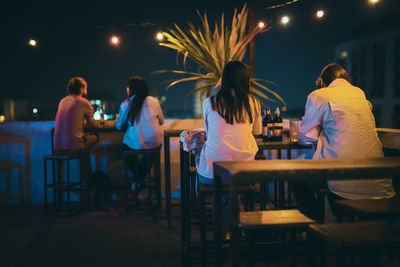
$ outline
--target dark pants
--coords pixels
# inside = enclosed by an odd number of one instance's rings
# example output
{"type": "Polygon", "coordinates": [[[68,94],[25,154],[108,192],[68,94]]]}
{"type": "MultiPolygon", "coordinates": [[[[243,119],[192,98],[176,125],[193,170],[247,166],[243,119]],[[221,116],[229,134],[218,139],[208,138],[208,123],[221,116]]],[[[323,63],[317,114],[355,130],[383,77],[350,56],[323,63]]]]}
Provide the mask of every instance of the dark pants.
{"type": "MultiPolygon", "coordinates": [[[[319,220],[321,212],[319,203],[318,203],[314,188],[312,187],[328,188],[326,181],[317,181],[313,182],[309,182],[293,183],[291,185],[293,194],[295,198],[299,210],[304,214],[310,218],[314,220],[319,220]]],[[[343,198],[329,191],[328,197],[328,201],[333,214],[333,215],[337,216],[336,200],[343,199],[343,198]]]]}
{"type": "MultiPolygon", "coordinates": [[[[128,165],[130,170],[133,174],[135,178],[140,180],[144,180],[149,173],[148,173],[151,169],[157,157],[156,155],[151,154],[149,158],[143,155],[135,155],[129,156],[128,161],[128,165]]],[[[136,151],[124,144],[123,150],[134,151],[136,151]]]]}

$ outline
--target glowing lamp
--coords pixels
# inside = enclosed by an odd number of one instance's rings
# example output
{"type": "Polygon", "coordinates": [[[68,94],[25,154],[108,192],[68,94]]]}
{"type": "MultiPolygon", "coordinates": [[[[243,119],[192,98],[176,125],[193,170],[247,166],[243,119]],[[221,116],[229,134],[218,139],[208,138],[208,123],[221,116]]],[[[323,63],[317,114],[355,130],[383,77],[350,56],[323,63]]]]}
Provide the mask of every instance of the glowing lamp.
{"type": "Polygon", "coordinates": [[[164,35],[160,32],[159,31],[156,35],[156,39],[160,41],[162,41],[164,39],[164,35]]]}
{"type": "Polygon", "coordinates": [[[258,27],[261,29],[265,27],[265,23],[261,21],[258,23],[258,27]]]}
{"type": "Polygon", "coordinates": [[[39,111],[38,110],[37,108],[33,108],[32,112],[35,114],[39,111]]]}
{"type": "Polygon", "coordinates": [[[374,5],[375,4],[376,4],[380,1],[378,0],[369,0],[369,3],[374,5]]]}
{"type": "Polygon", "coordinates": [[[322,10],[318,10],[316,14],[316,15],[318,18],[322,18],[324,15],[324,11],[322,10]]]}
{"type": "Polygon", "coordinates": [[[35,47],[37,45],[37,41],[33,39],[30,39],[28,43],[30,46],[35,47]]]}
{"type": "Polygon", "coordinates": [[[5,121],[5,116],[4,115],[0,115],[0,123],[5,121]]]}
{"type": "Polygon", "coordinates": [[[118,45],[120,41],[118,37],[116,36],[112,36],[111,39],[111,44],[116,46],[117,45],[118,45]]]}
{"type": "Polygon", "coordinates": [[[290,18],[287,16],[283,16],[281,19],[281,23],[285,25],[289,23],[290,18]]]}

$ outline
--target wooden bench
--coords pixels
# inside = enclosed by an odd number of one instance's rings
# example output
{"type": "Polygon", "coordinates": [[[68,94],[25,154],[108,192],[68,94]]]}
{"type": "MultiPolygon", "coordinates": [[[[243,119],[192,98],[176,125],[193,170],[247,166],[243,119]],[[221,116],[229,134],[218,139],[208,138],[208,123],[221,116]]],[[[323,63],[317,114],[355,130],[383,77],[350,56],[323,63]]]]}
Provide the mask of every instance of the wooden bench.
{"type": "MultiPolygon", "coordinates": [[[[381,251],[392,251],[395,247],[400,245],[400,229],[398,225],[394,225],[384,221],[364,221],[360,222],[337,223],[327,224],[314,224],[309,226],[309,231],[310,237],[313,241],[313,252],[310,253],[315,256],[320,255],[321,266],[325,264],[325,260],[324,245],[332,245],[336,250],[336,256],[337,266],[353,266],[355,262],[348,262],[346,259],[355,260],[357,255],[361,266],[380,266],[381,251]]],[[[316,261],[312,261],[309,265],[314,265],[316,261]]]]}

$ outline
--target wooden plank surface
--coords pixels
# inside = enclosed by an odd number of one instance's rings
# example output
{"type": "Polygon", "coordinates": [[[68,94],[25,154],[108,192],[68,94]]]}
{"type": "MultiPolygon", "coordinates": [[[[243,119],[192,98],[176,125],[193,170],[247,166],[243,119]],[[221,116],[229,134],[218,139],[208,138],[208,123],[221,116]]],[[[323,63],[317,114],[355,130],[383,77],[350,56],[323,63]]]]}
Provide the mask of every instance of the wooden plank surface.
{"type": "Polygon", "coordinates": [[[249,228],[265,228],[274,227],[278,226],[282,228],[289,227],[300,227],[305,226],[311,223],[315,223],[315,221],[309,218],[297,210],[270,210],[266,211],[249,211],[240,213],[240,222],[244,227],[249,228]]]}
{"type": "Polygon", "coordinates": [[[394,158],[371,158],[349,159],[331,159],[309,160],[280,160],[258,161],[243,161],[215,162],[214,165],[215,174],[224,177],[230,177],[235,176],[235,183],[243,184],[259,181],[298,181],[321,180],[328,179],[332,180],[337,179],[363,179],[385,177],[393,177],[400,176],[400,158],[392,157],[394,158]]]}

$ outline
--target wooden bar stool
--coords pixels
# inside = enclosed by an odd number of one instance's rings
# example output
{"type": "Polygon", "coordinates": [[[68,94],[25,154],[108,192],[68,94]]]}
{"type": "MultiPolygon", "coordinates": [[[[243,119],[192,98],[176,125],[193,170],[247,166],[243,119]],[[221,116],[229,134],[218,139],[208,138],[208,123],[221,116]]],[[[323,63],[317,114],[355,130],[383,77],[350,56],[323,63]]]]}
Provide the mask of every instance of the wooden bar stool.
{"type": "Polygon", "coordinates": [[[74,153],[65,155],[51,154],[43,156],[44,162],[44,194],[45,210],[46,216],[48,213],[48,189],[53,189],[53,199],[55,208],[55,211],[61,211],[62,209],[57,209],[57,199],[62,207],[64,200],[64,195],[66,192],[66,210],[68,215],[70,215],[70,195],[71,191],[78,192],[80,195],[80,206],[82,210],[83,206],[83,196],[84,190],[82,170],[80,170],[80,174],[78,178],[70,178],[70,167],[71,161],[75,160],[79,162],[82,155],[81,153],[74,153]],[[48,165],[49,161],[51,164],[51,182],[48,181],[48,165]],[[66,175],[64,180],[64,169],[66,169],[66,175]]]}
{"type": "Polygon", "coordinates": [[[266,234],[275,234],[279,233],[290,234],[290,242],[288,242],[292,250],[291,257],[291,265],[295,267],[296,259],[296,233],[307,232],[307,226],[316,222],[309,218],[297,210],[270,210],[266,211],[250,211],[240,212],[240,225],[238,231],[242,231],[246,237],[247,255],[246,266],[254,266],[254,248],[257,236],[263,236],[266,234]]]}
{"type": "MultiPolygon", "coordinates": [[[[387,252],[391,253],[394,249],[399,248],[400,242],[400,229],[398,225],[393,224],[383,221],[363,221],[359,222],[334,223],[326,224],[313,224],[309,226],[309,232],[313,248],[312,255],[320,255],[320,265],[325,266],[325,253],[324,246],[329,245],[334,247],[336,251],[336,266],[353,266],[358,263],[356,261],[357,257],[359,266],[380,266],[381,262],[381,252],[387,252]],[[347,262],[351,260],[354,262],[347,262]]],[[[316,262],[314,256],[308,266],[315,266],[316,262]]]]}
{"type": "Polygon", "coordinates": [[[161,191],[160,158],[160,152],[161,146],[153,149],[131,150],[123,150],[123,164],[125,183],[125,203],[127,213],[129,208],[129,193],[132,189],[132,182],[136,188],[135,190],[136,204],[139,204],[139,187],[147,188],[148,192],[147,199],[147,204],[150,212],[154,208],[161,209],[161,191]],[[153,207],[153,196],[157,197],[157,204],[153,207]],[[132,172],[132,176],[129,175],[129,168],[132,172]],[[152,167],[154,164],[154,171],[152,171],[152,167]]]}

